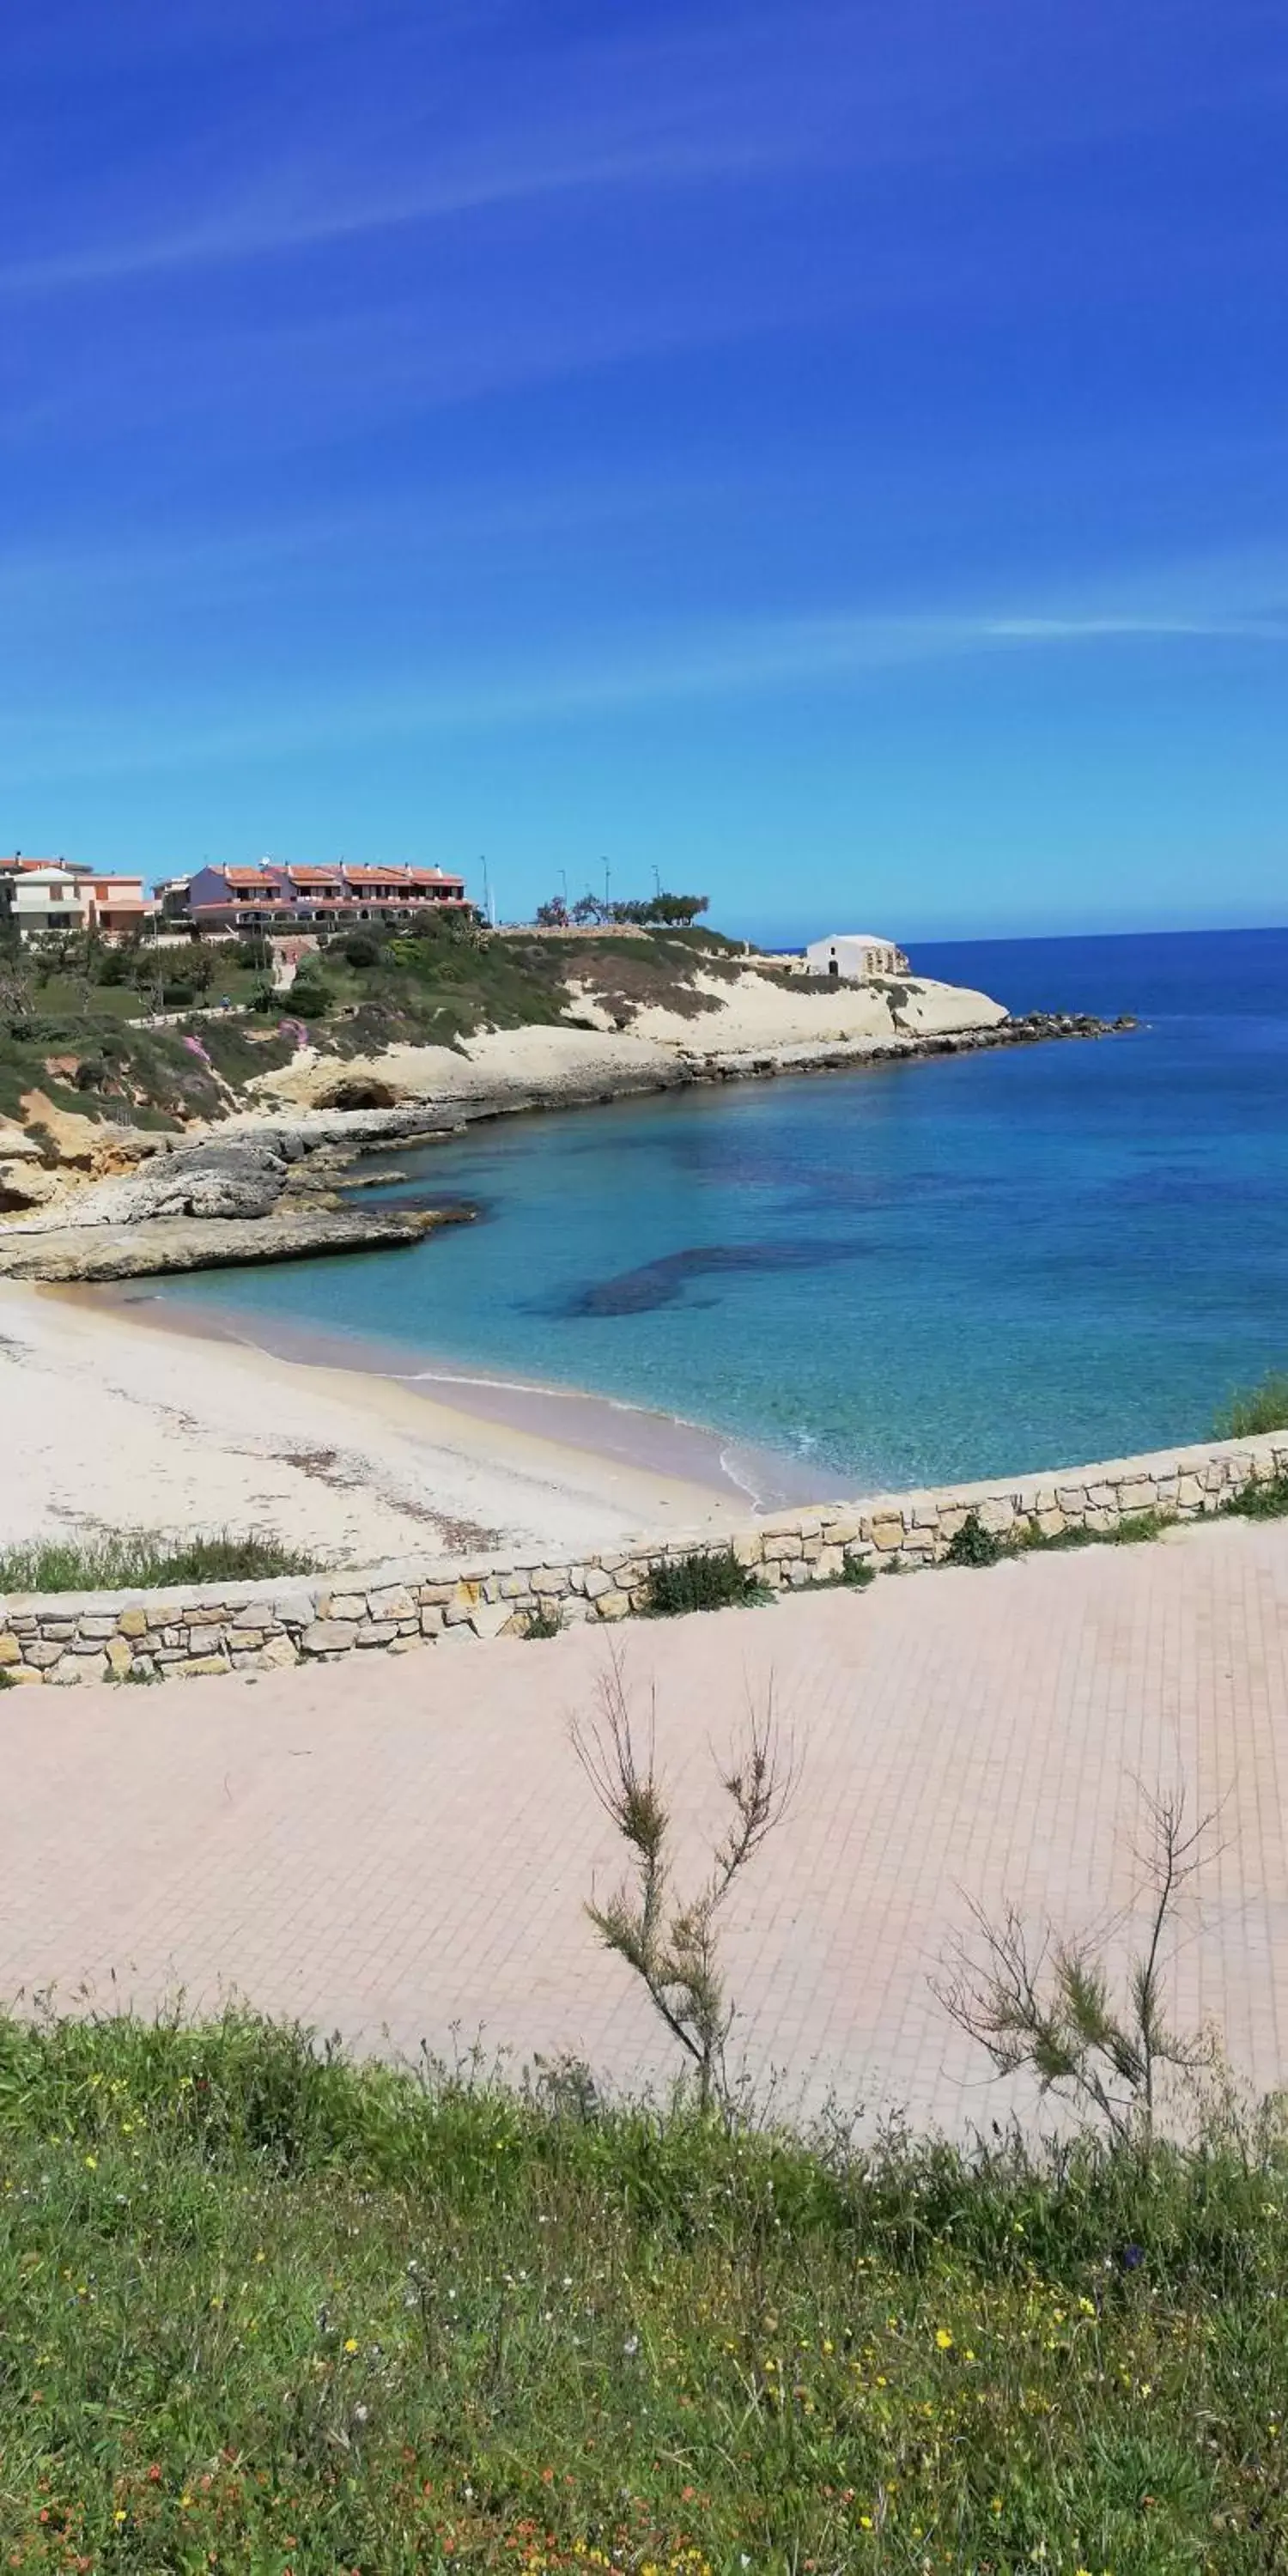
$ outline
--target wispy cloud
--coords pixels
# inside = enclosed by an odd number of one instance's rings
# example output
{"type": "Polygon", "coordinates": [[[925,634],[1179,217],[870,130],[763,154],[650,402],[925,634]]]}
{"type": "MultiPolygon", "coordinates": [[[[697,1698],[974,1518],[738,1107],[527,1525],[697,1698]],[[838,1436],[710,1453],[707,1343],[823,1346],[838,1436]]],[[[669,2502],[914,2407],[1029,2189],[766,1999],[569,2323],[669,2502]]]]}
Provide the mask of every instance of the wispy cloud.
{"type": "Polygon", "coordinates": [[[219,714],[207,707],[168,708],[165,723],[135,726],[120,713],[32,727],[15,714],[0,720],[6,770],[15,777],[39,777],[55,769],[67,775],[109,776],[266,760],[345,745],[612,716],[671,702],[748,698],[763,692],[843,689],[888,672],[953,659],[1055,651],[1203,645],[1281,650],[1288,646],[1288,612],[1073,611],[933,612],[897,617],[858,613],[755,621],[613,649],[561,667],[481,672],[473,678],[430,672],[340,694],[329,688],[314,697],[285,692],[254,717],[219,714]]]}
{"type": "Polygon", "coordinates": [[[837,8],[815,0],[797,26],[798,43],[785,55],[781,20],[773,9],[735,28],[697,23],[679,37],[620,35],[479,61],[454,27],[455,50],[416,18],[302,67],[297,53],[256,112],[230,110],[194,125],[170,152],[139,151],[76,235],[0,265],[0,292],[15,297],[274,257],[578,193],[683,187],[785,170],[844,148],[846,66],[833,55],[837,8]]]}
{"type": "MultiPolygon", "coordinates": [[[[9,236],[28,245],[0,266],[0,293],[13,299],[281,257],[578,194],[717,185],[830,166],[855,174],[1017,162],[1069,142],[1256,102],[1263,106],[1285,75],[1270,55],[1276,21],[1265,0],[1229,0],[1217,44],[1204,0],[1170,0],[1168,45],[1160,53],[1151,12],[1080,12],[1061,26],[1014,0],[987,0],[958,26],[936,0],[913,0],[889,17],[854,0],[762,0],[732,13],[710,5],[640,33],[628,18],[610,18],[589,37],[533,39],[530,22],[516,9],[363,12],[335,0],[303,49],[274,10],[265,36],[246,21],[238,38],[257,67],[245,90],[214,87],[208,108],[194,66],[186,114],[159,148],[152,133],[72,189],[23,194],[9,236]]],[[[204,41],[222,61],[230,38],[217,14],[206,23],[204,41]]]]}

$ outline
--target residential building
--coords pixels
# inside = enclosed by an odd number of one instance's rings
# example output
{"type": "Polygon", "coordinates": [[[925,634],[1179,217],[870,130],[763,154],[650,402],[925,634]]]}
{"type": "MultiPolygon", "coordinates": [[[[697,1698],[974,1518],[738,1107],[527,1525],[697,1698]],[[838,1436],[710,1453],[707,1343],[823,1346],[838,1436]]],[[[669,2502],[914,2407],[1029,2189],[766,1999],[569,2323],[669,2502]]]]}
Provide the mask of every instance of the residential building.
{"type": "Polygon", "coordinates": [[[89,907],[89,927],[104,937],[114,940],[140,934],[155,919],[155,902],[146,894],[143,877],[94,873],[82,880],[89,907]]]}
{"type": "Polygon", "coordinates": [[[838,934],[811,943],[805,948],[803,966],[809,974],[849,982],[863,982],[882,975],[905,973],[909,971],[909,961],[905,953],[887,939],[875,934],[838,934]]]}
{"type": "Polygon", "coordinates": [[[0,901],[5,919],[17,928],[20,938],[92,931],[111,940],[141,930],[152,918],[154,906],[144,891],[143,877],[110,875],[61,858],[43,859],[16,854],[0,858],[0,901]]]}
{"type": "Polygon", "coordinates": [[[469,909],[464,879],[440,870],[393,866],[360,868],[341,861],[332,866],[290,867],[266,861],[256,868],[204,867],[187,881],[186,906],[179,890],[183,881],[171,881],[162,898],[168,919],[186,918],[193,928],[209,932],[274,932],[306,924],[315,930],[340,929],[364,922],[405,929],[429,911],[469,909]]]}

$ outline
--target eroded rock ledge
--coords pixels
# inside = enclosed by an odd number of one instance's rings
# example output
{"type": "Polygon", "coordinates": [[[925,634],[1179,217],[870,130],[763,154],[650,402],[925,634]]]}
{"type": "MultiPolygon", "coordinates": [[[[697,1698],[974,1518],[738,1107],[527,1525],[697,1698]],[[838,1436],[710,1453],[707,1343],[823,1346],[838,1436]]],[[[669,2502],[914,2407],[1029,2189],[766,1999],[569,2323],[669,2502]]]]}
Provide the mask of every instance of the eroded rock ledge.
{"type": "Polygon", "coordinates": [[[135,1152],[135,1168],[122,1168],[64,1189],[0,1229],[0,1274],[19,1281],[88,1283],[403,1245],[419,1240],[440,1225],[468,1219],[469,1210],[347,1205],[336,1194],[337,1162],[322,1137],[309,1140],[266,1126],[262,1132],[184,1140],[122,1138],[114,1151],[121,1165],[135,1152]]]}
{"type": "Polygon", "coordinates": [[[0,1234],[0,1275],[20,1282],[89,1284],[231,1266],[283,1261],[410,1244],[444,1224],[460,1221],[468,1212],[394,1209],[335,1211],[321,1209],[259,1218],[163,1218],[135,1223],[53,1226],[35,1238],[0,1234]]]}

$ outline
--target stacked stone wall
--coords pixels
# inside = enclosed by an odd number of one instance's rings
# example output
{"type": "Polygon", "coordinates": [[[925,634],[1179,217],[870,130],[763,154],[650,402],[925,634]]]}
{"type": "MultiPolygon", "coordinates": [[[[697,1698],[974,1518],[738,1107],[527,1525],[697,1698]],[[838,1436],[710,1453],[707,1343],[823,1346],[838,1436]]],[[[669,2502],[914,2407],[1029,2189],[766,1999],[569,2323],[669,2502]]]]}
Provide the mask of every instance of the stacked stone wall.
{"type": "Polygon", "coordinates": [[[1183,1522],[1216,1513],[1252,1483],[1288,1476],[1288,1432],[1014,1479],[796,1508],[736,1527],[718,1541],[708,1533],[678,1534],[563,1560],[530,1552],[460,1561],[414,1559],[322,1576],[168,1590],[0,1598],[0,1680],[72,1687],[86,1681],[150,1682],[247,1670],[521,1634],[535,1611],[558,1612],[563,1624],[618,1622],[643,1609],[650,1573],[667,1561],[725,1544],[773,1592],[843,1581],[848,1565],[907,1572],[942,1562],[969,1512],[1001,1540],[1033,1531],[1050,1540],[1070,1530],[1109,1535],[1123,1520],[1150,1512],[1183,1522]]]}

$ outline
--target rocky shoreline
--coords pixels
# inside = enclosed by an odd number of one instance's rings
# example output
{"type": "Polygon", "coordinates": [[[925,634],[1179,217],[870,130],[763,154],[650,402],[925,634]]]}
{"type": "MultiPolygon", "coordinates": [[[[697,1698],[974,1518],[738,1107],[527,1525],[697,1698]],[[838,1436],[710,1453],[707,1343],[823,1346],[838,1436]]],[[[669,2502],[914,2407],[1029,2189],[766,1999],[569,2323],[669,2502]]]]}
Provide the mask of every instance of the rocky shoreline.
{"type": "Polygon", "coordinates": [[[469,1209],[398,1206],[350,1207],[341,1197],[344,1154],[364,1150],[367,1139],[305,1138],[275,1122],[258,1133],[179,1140],[121,1130],[104,1148],[119,1168],[86,1181],[0,1229],[0,1276],[31,1283],[86,1284],[411,1244],[444,1224],[469,1221],[469,1209]]]}
{"type": "Polygon", "coordinates": [[[365,1214],[323,1211],[265,1220],[163,1220],[102,1228],[70,1227],[55,1229],[34,1242],[11,1244],[0,1238],[0,1276],[19,1282],[68,1285],[105,1283],[216,1268],[278,1262],[410,1244],[445,1224],[463,1220],[468,1212],[389,1210],[365,1214]]]}
{"type": "Polygon", "coordinates": [[[411,1148],[438,1142],[479,1121],[553,1108],[586,1107],[645,1093],[1072,1039],[1097,1038],[1135,1027],[1130,1017],[1108,1021],[1085,1015],[1036,1013],[958,1030],[703,1054],[679,1048],[665,1061],[642,1064],[627,1046],[616,1063],[611,1040],[599,1043],[585,1081],[565,1064],[547,1080],[483,1073],[470,1091],[400,1099],[378,1067],[336,1079],[345,1106],[245,1109],[195,1137],[67,1119],[40,1145],[18,1130],[0,1144],[0,1276],[27,1282],[91,1283],[410,1244],[445,1224],[468,1221],[473,1211],[456,1206],[351,1206],[341,1194],[385,1183],[351,1168],[364,1156],[393,1144],[411,1148]]]}

